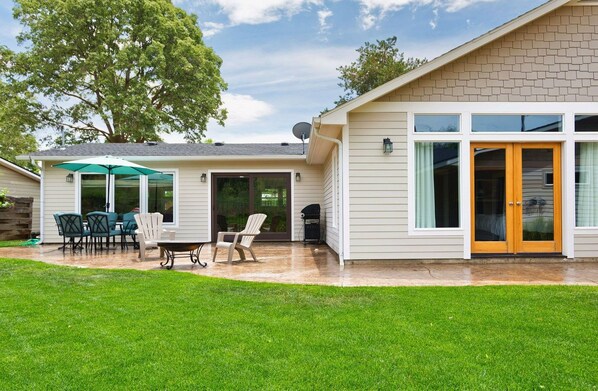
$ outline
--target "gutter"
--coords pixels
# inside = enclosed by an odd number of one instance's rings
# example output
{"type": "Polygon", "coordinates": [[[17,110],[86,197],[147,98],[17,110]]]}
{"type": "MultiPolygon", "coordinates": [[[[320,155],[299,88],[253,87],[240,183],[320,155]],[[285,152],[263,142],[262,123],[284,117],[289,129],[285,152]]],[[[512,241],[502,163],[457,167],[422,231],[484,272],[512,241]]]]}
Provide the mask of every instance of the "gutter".
{"type": "Polygon", "coordinates": [[[314,117],[312,123],[313,135],[324,140],[334,143],[338,146],[338,167],[340,168],[339,183],[339,254],[339,263],[341,268],[344,268],[345,263],[344,260],[344,209],[344,194],[343,190],[344,186],[343,181],[344,176],[343,165],[343,145],[341,141],[335,138],[323,135],[318,132],[321,125],[321,117],[314,117]]]}

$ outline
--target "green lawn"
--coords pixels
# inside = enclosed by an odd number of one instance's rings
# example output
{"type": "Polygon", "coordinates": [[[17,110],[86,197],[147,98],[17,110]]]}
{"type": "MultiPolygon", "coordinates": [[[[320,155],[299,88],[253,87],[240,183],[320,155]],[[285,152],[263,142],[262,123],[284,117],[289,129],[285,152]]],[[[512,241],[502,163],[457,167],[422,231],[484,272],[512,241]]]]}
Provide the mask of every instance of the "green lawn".
{"type": "Polygon", "coordinates": [[[163,270],[150,272],[83,269],[53,266],[31,261],[0,259],[0,389],[311,389],[596,389],[598,385],[598,287],[516,287],[348,288],[284,285],[237,282],[163,270]]]}
{"type": "Polygon", "coordinates": [[[15,247],[20,246],[26,241],[22,240],[10,240],[6,241],[0,241],[0,248],[7,247],[15,247]]]}

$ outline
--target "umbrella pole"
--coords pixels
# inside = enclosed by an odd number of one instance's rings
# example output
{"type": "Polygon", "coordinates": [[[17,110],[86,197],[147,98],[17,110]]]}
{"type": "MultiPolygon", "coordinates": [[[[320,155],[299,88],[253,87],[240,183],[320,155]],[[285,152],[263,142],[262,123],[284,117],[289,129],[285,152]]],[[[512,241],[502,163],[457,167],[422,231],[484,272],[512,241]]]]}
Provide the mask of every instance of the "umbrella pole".
{"type": "Polygon", "coordinates": [[[106,207],[105,205],[106,211],[107,212],[111,211],[110,210],[110,185],[111,175],[111,171],[109,168],[108,175],[108,181],[106,207]]]}

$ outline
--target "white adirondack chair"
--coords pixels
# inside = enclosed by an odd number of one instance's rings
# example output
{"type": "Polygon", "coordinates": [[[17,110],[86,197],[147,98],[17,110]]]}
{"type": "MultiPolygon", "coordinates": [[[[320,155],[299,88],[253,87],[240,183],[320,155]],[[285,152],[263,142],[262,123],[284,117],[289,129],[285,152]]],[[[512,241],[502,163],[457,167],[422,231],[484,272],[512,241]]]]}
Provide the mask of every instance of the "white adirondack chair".
{"type": "Polygon", "coordinates": [[[233,250],[237,250],[242,260],[246,260],[244,250],[248,250],[251,254],[254,260],[257,261],[256,257],[251,247],[253,241],[256,236],[260,234],[260,229],[267,216],[264,214],[254,214],[249,216],[244,230],[240,232],[219,232],[218,235],[213,256],[213,262],[214,262],[219,248],[224,248],[228,249],[228,262],[232,262],[233,250]],[[235,236],[232,242],[225,241],[225,237],[229,237],[231,236],[235,236]]]}
{"type": "MultiPolygon", "coordinates": [[[[157,242],[161,240],[164,234],[168,234],[168,239],[174,240],[175,236],[175,231],[166,230],[162,228],[163,216],[161,213],[144,213],[144,214],[135,214],[135,220],[138,226],[136,233],[139,241],[139,257],[143,261],[145,261],[145,255],[146,249],[153,248],[157,248],[157,242]]],[[[164,257],[162,248],[160,252],[160,257],[164,257]]]]}

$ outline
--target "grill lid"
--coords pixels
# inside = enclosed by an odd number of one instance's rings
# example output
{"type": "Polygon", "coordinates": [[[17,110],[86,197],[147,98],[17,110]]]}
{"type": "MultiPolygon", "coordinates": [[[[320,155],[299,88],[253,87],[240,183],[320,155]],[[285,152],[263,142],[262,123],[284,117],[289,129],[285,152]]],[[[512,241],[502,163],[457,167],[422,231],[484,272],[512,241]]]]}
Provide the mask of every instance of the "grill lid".
{"type": "Polygon", "coordinates": [[[320,215],[320,205],[318,204],[310,204],[302,209],[301,212],[301,217],[304,219],[315,219],[313,218],[319,219],[320,215]]]}

